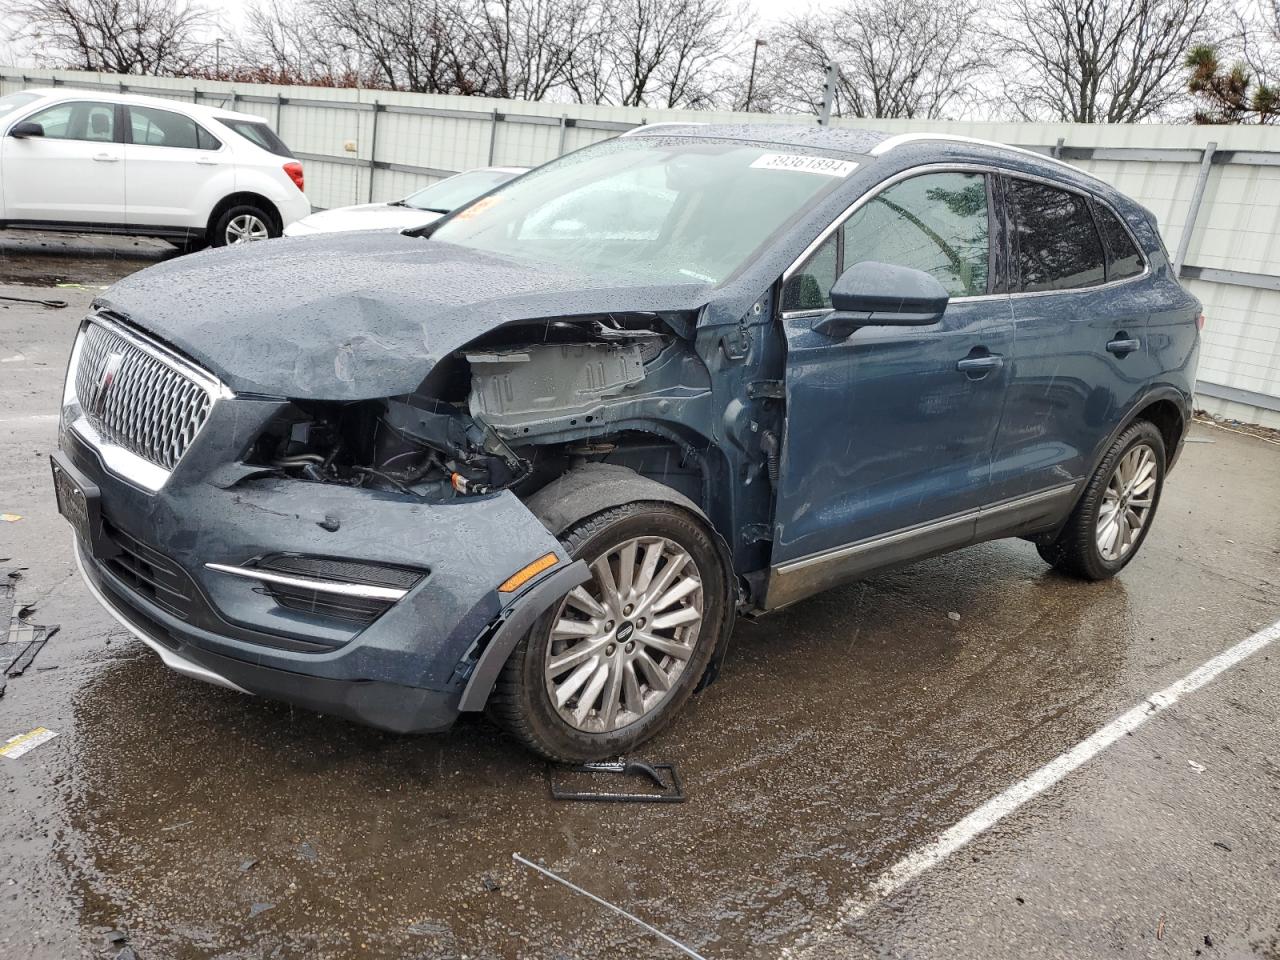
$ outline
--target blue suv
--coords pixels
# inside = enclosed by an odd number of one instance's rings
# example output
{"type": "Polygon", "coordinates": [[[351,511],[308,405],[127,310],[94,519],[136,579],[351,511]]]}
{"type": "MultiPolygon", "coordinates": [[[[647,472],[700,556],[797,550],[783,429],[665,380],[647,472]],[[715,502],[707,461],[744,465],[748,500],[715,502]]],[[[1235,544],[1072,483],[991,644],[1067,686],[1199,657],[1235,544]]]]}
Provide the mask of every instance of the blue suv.
{"type": "Polygon", "coordinates": [[[1039,154],[961,138],[813,128],[663,125],[582,150],[528,173],[422,229],[306,237],[183,258],[136,274],[102,295],[80,328],[67,378],[53,479],[87,583],[104,605],[180,673],[397,731],[445,730],[461,712],[485,710],[527,746],[554,760],[590,760],[628,751],[661,729],[720,665],[737,614],[759,615],[878,570],[998,537],[1025,537],[1059,571],[1094,580],[1113,576],[1134,558],[1149,530],[1190,419],[1201,306],[1179,286],[1150,213],[1098,180],[1039,154]]]}

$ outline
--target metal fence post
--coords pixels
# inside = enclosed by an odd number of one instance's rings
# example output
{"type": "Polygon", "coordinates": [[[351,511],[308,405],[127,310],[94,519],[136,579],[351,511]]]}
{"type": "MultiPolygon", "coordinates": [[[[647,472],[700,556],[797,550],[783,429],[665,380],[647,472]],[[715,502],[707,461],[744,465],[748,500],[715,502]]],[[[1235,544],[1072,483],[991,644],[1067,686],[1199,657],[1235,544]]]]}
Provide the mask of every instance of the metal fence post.
{"type": "Polygon", "coordinates": [[[1196,183],[1193,192],[1186,220],[1179,241],[1173,264],[1175,277],[1180,275],[1194,230],[1206,186],[1209,173],[1217,146],[1217,142],[1209,141],[1204,150],[1196,183]]]}
{"type": "Polygon", "coordinates": [[[497,128],[501,116],[498,110],[494,109],[492,113],[489,148],[488,153],[488,165],[492,166],[494,162],[496,146],[497,128]]]}
{"type": "Polygon", "coordinates": [[[282,136],[282,108],[284,100],[283,96],[277,92],[276,97],[275,131],[278,136],[282,136]]]}
{"type": "Polygon", "coordinates": [[[374,192],[374,180],[376,168],[377,139],[378,131],[378,121],[382,106],[379,101],[375,100],[373,106],[371,137],[369,156],[369,178],[367,202],[373,202],[374,192]]]}
{"type": "Polygon", "coordinates": [[[1058,137],[1056,144],[1050,151],[1050,156],[1056,159],[1060,159],[1062,150],[1065,144],[1065,137],[1058,137]]]}
{"type": "Polygon", "coordinates": [[[836,93],[836,86],[840,68],[832,61],[826,67],[825,84],[821,112],[818,119],[818,124],[822,126],[829,125],[834,100],[836,93]]]}
{"type": "Polygon", "coordinates": [[[557,152],[557,156],[563,156],[565,148],[566,135],[567,131],[567,115],[562,114],[560,118],[559,129],[559,138],[557,152]]]}

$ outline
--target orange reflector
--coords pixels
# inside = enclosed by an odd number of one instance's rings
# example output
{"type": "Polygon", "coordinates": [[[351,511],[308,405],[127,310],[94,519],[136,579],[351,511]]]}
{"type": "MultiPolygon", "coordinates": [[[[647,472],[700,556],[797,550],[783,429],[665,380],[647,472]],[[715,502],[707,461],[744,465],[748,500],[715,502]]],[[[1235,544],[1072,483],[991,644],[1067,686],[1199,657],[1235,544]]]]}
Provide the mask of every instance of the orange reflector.
{"type": "Polygon", "coordinates": [[[538,574],[556,564],[559,558],[553,553],[548,553],[527,565],[503,582],[498,588],[499,592],[512,592],[516,590],[538,574]]]}

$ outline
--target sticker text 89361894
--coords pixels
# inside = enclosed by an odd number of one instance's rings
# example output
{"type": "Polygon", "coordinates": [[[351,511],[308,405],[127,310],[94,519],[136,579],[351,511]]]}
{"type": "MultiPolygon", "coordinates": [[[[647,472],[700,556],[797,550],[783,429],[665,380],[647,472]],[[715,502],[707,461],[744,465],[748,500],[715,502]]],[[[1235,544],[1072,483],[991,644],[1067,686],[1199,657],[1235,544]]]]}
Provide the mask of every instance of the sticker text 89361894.
{"type": "Polygon", "coordinates": [[[815,156],[779,154],[771,153],[762,155],[752,162],[750,166],[759,169],[782,170],[810,173],[843,178],[847,176],[859,166],[855,161],[835,159],[815,156]]]}

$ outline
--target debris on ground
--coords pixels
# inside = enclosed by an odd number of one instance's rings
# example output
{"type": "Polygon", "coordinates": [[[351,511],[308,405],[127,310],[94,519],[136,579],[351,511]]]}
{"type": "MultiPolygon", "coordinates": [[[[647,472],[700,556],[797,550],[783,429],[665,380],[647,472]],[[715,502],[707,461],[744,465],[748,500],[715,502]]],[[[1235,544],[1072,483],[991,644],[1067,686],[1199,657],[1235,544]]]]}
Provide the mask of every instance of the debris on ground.
{"type": "Polygon", "coordinates": [[[1207,768],[1203,765],[1195,761],[1187,760],[1188,764],[1195,772],[1200,773],[1205,772],[1207,768]]]}
{"type": "Polygon", "coordinates": [[[482,877],[481,882],[482,886],[486,892],[495,892],[501,889],[501,884],[499,883],[487,874],[482,877]]]}
{"type": "Polygon", "coordinates": [[[1165,927],[1165,917],[1162,913],[1159,920],[1156,932],[1156,940],[1162,940],[1165,927]]]}
{"type": "Polygon", "coordinates": [[[245,859],[240,863],[239,868],[240,872],[246,873],[260,862],[257,858],[245,859]]]}
{"type": "Polygon", "coordinates": [[[267,902],[258,902],[251,905],[249,912],[250,918],[255,917],[262,913],[274,908],[275,904],[267,902]]]}
{"type": "Polygon", "coordinates": [[[2,513],[0,516],[0,520],[11,523],[17,522],[23,519],[21,515],[9,513],[2,513]]]}
{"type": "Polygon", "coordinates": [[[1227,852],[1231,852],[1232,848],[1227,843],[1220,841],[1214,841],[1213,846],[1227,852]]]}
{"type": "Polygon", "coordinates": [[[43,727],[38,727],[28,732],[10,737],[0,748],[0,755],[8,759],[17,759],[33,749],[57,736],[56,732],[43,727]]]}
{"type": "Polygon", "coordinates": [[[961,620],[961,616],[958,612],[952,611],[947,614],[948,619],[954,622],[958,622],[961,620]]]}
{"type": "Polygon", "coordinates": [[[674,763],[652,763],[639,760],[602,762],[560,767],[561,773],[599,775],[604,774],[625,776],[633,781],[638,777],[642,777],[658,791],[638,792],[631,790],[620,792],[604,792],[581,790],[570,790],[558,784],[551,766],[546,771],[552,799],[603,802],[659,802],[678,803],[688,799],[674,763]],[[670,777],[663,777],[664,770],[670,777]]]}

